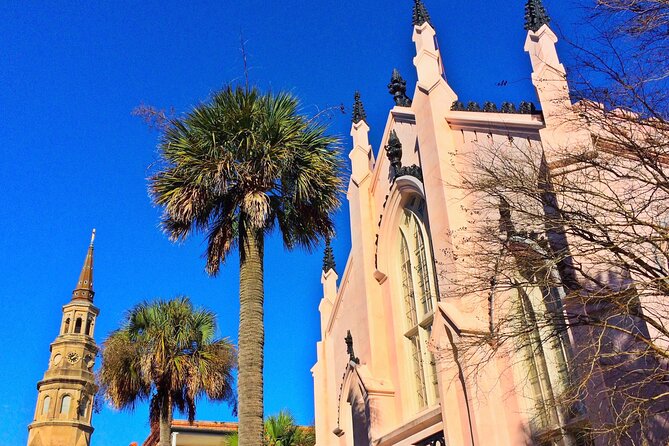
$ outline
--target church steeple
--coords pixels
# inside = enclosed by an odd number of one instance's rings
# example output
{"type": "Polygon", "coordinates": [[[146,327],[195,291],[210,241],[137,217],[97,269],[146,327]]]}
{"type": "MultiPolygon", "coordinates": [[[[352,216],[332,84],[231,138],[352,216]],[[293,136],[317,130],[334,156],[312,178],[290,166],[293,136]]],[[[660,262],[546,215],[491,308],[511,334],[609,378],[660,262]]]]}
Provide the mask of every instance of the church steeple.
{"type": "Polygon", "coordinates": [[[43,379],[37,384],[38,394],[34,419],[29,427],[28,446],[90,446],[90,439],[93,429],[91,424],[93,400],[97,390],[93,368],[98,350],[93,337],[99,311],[93,304],[93,246],[95,234],[94,230],[77,285],[69,302],[62,307],[62,320],[60,330],[55,340],[51,343],[49,364],[43,379]]]}
{"type": "Polygon", "coordinates": [[[93,263],[94,243],[96,230],[93,228],[90,243],[87,253],[76,287],[72,295],[72,299],[87,299],[91,301],[93,300],[94,293],[93,286],[93,263]]]}

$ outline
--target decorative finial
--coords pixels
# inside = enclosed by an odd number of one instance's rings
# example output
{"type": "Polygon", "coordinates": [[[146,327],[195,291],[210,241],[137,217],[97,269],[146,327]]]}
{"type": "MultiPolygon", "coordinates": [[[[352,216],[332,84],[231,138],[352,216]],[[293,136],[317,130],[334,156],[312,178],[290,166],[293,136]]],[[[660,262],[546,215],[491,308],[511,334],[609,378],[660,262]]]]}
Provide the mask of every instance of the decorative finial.
{"type": "Polygon", "coordinates": [[[394,176],[399,172],[402,166],[401,157],[402,159],[402,145],[394,129],[393,129],[390,134],[386,147],[386,153],[392,167],[394,176]]]}
{"type": "Polygon", "coordinates": [[[530,30],[536,32],[545,24],[547,25],[550,21],[550,19],[543,5],[541,0],[528,0],[525,9],[525,22],[524,29],[529,31],[530,30]]]}
{"type": "Polygon", "coordinates": [[[519,105],[519,110],[518,108],[519,113],[524,114],[532,114],[537,112],[536,107],[534,103],[525,101],[521,101],[519,105]]]}
{"type": "Polygon", "coordinates": [[[413,12],[413,26],[421,26],[426,22],[432,26],[432,21],[431,23],[430,17],[425,6],[421,0],[415,0],[413,12]]]}
{"type": "Polygon", "coordinates": [[[467,111],[482,111],[481,107],[480,106],[477,102],[473,101],[468,102],[467,111]]]}
{"type": "Polygon", "coordinates": [[[406,95],[406,81],[402,77],[397,69],[393,69],[393,70],[390,82],[388,85],[388,89],[390,93],[393,97],[396,105],[403,107],[410,107],[412,103],[411,99],[406,95]]]}
{"type": "Polygon", "coordinates": [[[510,102],[503,102],[501,108],[501,112],[504,113],[517,113],[516,108],[514,104],[510,102]]]}
{"type": "Polygon", "coordinates": [[[347,330],[347,335],[345,338],[345,340],[347,348],[347,352],[349,356],[349,361],[351,361],[357,364],[359,364],[360,363],[359,358],[356,357],[354,352],[353,345],[353,339],[350,330],[347,330]]]}
{"type": "Polygon", "coordinates": [[[492,102],[488,101],[484,103],[483,111],[486,112],[498,112],[498,110],[496,104],[492,102]]]}
{"type": "Polygon", "coordinates": [[[91,239],[90,244],[91,248],[94,244],[94,242],[96,233],[96,229],[94,228],[92,231],[91,239]]]}
{"type": "Polygon", "coordinates": [[[359,91],[356,91],[354,97],[354,101],[352,119],[352,123],[356,124],[363,120],[366,121],[366,113],[363,105],[360,99],[360,95],[359,91]]]}
{"type": "Polygon", "coordinates": [[[333,250],[331,246],[331,242],[330,237],[327,237],[326,240],[324,253],[323,264],[323,272],[327,272],[330,270],[335,270],[336,268],[333,250]]]}
{"type": "Polygon", "coordinates": [[[463,102],[459,101],[460,100],[456,100],[452,103],[451,108],[451,110],[454,111],[462,111],[466,110],[465,106],[464,106],[463,102]]]}

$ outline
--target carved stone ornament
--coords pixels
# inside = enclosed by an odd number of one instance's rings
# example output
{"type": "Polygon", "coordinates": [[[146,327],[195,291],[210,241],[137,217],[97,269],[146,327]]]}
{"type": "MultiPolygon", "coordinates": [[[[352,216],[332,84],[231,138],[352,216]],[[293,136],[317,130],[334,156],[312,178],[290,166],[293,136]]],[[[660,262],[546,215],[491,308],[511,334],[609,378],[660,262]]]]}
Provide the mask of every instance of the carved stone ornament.
{"type": "Polygon", "coordinates": [[[345,339],[346,344],[347,348],[347,353],[349,356],[349,361],[359,365],[360,361],[355,355],[353,345],[353,339],[350,330],[348,330],[345,339]]]}
{"type": "Polygon", "coordinates": [[[411,99],[406,95],[406,81],[402,77],[397,69],[393,69],[393,71],[390,82],[388,86],[389,93],[392,95],[396,105],[403,107],[410,107],[412,103],[411,99]]]}
{"type": "Polygon", "coordinates": [[[396,130],[392,130],[389,137],[388,142],[386,146],[386,153],[387,157],[390,162],[394,175],[401,168],[402,164],[401,160],[402,156],[402,145],[395,131],[396,130]]]}

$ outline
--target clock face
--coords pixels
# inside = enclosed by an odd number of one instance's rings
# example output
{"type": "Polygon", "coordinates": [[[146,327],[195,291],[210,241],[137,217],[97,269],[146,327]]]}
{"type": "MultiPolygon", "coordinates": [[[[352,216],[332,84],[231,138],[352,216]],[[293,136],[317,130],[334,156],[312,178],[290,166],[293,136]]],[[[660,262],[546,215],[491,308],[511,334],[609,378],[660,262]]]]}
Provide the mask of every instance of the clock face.
{"type": "Polygon", "coordinates": [[[67,354],[67,359],[69,363],[74,364],[80,359],[79,354],[75,352],[71,352],[67,354]]]}
{"type": "Polygon", "coordinates": [[[94,357],[90,355],[86,355],[84,359],[86,366],[89,370],[93,368],[95,362],[95,358],[94,357]]]}

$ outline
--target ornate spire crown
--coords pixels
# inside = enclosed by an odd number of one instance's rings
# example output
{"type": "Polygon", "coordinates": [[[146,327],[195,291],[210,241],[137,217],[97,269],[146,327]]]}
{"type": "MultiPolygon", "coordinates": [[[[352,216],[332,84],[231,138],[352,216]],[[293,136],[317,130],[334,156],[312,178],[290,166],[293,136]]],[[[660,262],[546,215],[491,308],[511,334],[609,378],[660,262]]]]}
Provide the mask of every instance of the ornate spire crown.
{"type": "Polygon", "coordinates": [[[426,22],[432,26],[433,26],[426,8],[422,1],[423,0],[415,0],[413,11],[413,26],[421,26],[426,22]]]}
{"type": "Polygon", "coordinates": [[[352,119],[352,123],[356,124],[364,120],[365,122],[367,117],[362,103],[360,99],[360,95],[359,91],[356,91],[354,97],[354,101],[352,119]]]}
{"type": "Polygon", "coordinates": [[[335,270],[336,266],[332,247],[331,246],[331,241],[329,237],[326,240],[323,262],[323,272],[327,272],[330,270],[335,270]]]}
{"type": "Polygon", "coordinates": [[[94,293],[93,286],[93,261],[94,243],[96,230],[93,229],[90,243],[86,257],[75,289],[72,295],[72,299],[87,299],[91,301],[93,300],[94,293]]]}
{"type": "Polygon", "coordinates": [[[530,31],[537,32],[544,24],[549,25],[550,19],[543,5],[541,0],[528,0],[525,7],[525,22],[524,29],[530,31]]]}

